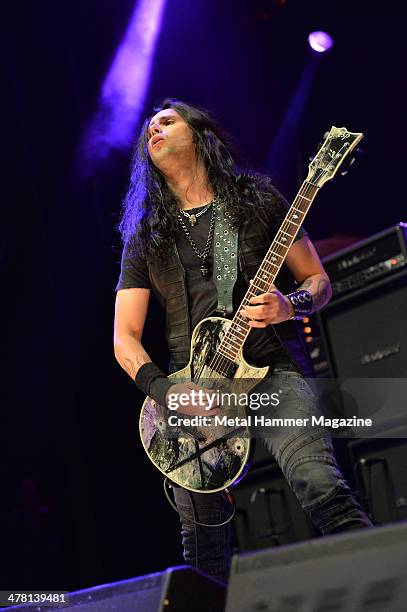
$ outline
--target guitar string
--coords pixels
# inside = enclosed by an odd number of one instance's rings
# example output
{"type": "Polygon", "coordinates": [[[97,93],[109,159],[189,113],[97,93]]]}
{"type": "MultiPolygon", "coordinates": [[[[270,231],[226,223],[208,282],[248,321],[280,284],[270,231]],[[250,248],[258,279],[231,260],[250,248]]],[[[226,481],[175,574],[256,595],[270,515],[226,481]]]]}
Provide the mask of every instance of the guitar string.
{"type": "MultiPolygon", "coordinates": [[[[302,185],[290,208],[293,208],[304,215],[299,226],[300,227],[311,205],[319,187],[310,181],[305,180],[302,185]],[[304,212],[301,207],[303,199],[308,199],[306,195],[312,195],[304,212]],[[296,205],[298,200],[298,206],[296,209],[296,205]]],[[[247,336],[251,327],[247,325],[246,321],[242,321],[238,311],[233,318],[232,322],[221,343],[230,344],[236,334],[236,327],[247,330],[242,334],[247,336]]],[[[227,364],[227,360],[233,362],[237,356],[238,352],[233,353],[233,347],[229,349],[232,354],[231,356],[224,355],[220,352],[210,363],[209,367],[213,367],[220,374],[227,376],[227,372],[218,367],[223,363],[227,364]]],[[[290,229],[289,220],[287,219],[289,212],[288,212],[272,243],[274,243],[282,232],[290,236],[290,232],[284,231],[290,229]]],[[[242,305],[248,305],[250,298],[260,294],[258,293],[253,293],[250,286],[242,301],[242,305]]],[[[278,245],[272,253],[280,257],[282,260],[278,266],[272,266],[277,268],[277,275],[284,259],[284,255],[280,252],[279,247],[284,245],[278,245]]],[[[271,274],[273,273],[267,261],[264,267],[262,264],[259,269],[271,274]]],[[[319,168],[321,176],[328,173],[328,169],[323,169],[319,168]]],[[[243,342],[235,341],[238,345],[242,346],[246,338],[244,338],[243,342]]],[[[262,288],[258,287],[254,284],[254,288],[261,292],[262,288]]],[[[263,279],[258,279],[265,284],[268,282],[263,279]]],[[[285,251],[287,251],[286,244],[284,246],[285,251]]],[[[287,246],[290,248],[292,243],[287,246]]],[[[270,281],[267,286],[270,286],[270,281]]]]}
{"type": "MultiPolygon", "coordinates": [[[[247,324],[242,324],[241,317],[237,314],[234,318],[231,325],[222,342],[229,345],[231,354],[226,356],[221,353],[211,361],[210,366],[216,368],[219,373],[225,375],[228,373],[222,368],[229,358],[232,362],[236,357],[237,353],[233,346],[233,342],[239,345],[239,333],[244,336],[243,332],[237,333],[236,327],[240,327],[244,330],[246,327],[246,335],[248,332],[247,324]],[[237,318],[239,325],[236,325],[237,318]]],[[[293,206],[297,205],[297,211],[303,215],[301,222],[297,225],[300,226],[308,209],[308,205],[304,211],[301,207],[302,203],[301,199],[307,199],[306,195],[311,195],[316,186],[306,184],[301,193],[294,199],[293,206]]],[[[285,233],[293,239],[289,231],[291,224],[289,219],[285,218],[273,241],[282,239],[281,232],[285,233]]],[[[243,304],[248,303],[249,298],[260,293],[253,292],[253,288],[259,292],[267,290],[254,284],[249,288],[243,300],[243,304]]],[[[274,264],[267,263],[262,264],[259,269],[268,274],[272,273],[273,267],[279,267],[274,264]]],[[[283,259],[283,255],[281,252],[280,245],[286,251],[286,246],[276,244],[276,249],[273,249],[272,253],[283,259]]],[[[258,279],[260,282],[265,284],[267,289],[270,284],[270,280],[258,279]]]]}
{"type": "MultiPolygon", "coordinates": [[[[303,199],[307,199],[306,196],[311,195],[316,186],[312,184],[306,183],[305,186],[295,198],[292,207],[302,214],[303,218],[298,225],[299,228],[308,210],[309,204],[304,211],[301,207],[303,199]]],[[[233,355],[233,346],[231,350],[232,356],[226,356],[221,353],[213,359],[210,365],[219,372],[224,375],[228,374],[222,368],[220,372],[219,367],[225,360],[229,359],[233,361],[237,354],[233,355]]],[[[222,342],[230,345],[230,342],[236,334],[233,328],[236,323],[234,319],[242,319],[237,313],[232,321],[232,324],[225,336],[222,342]]],[[[290,230],[290,221],[287,219],[288,213],[272,242],[281,237],[281,231],[294,238],[290,233],[285,230],[290,230]]],[[[242,302],[245,306],[251,297],[259,294],[253,292],[252,286],[250,286],[242,302]]],[[[260,269],[268,274],[272,272],[273,267],[280,267],[266,262],[265,265],[261,264],[260,269]]],[[[286,245],[281,245],[277,244],[276,249],[273,249],[272,253],[283,259],[283,255],[279,247],[283,247],[283,253],[286,249],[286,245]]],[[[247,328],[246,322],[243,323],[239,320],[239,327],[247,328]]],[[[269,286],[270,282],[263,279],[258,279],[263,283],[269,286]]],[[[254,288],[260,292],[262,289],[254,284],[254,288]]],[[[246,333],[251,329],[249,328],[246,333]]]]}
{"type": "MultiPolygon", "coordinates": [[[[310,203],[305,205],[305,210],[302,209],[303,201],[307,196],[312,195],[315,189],[314,197],[316,195],[318,187],[307,181],[295,198],[290,208],[295,209],[304,216],[298,225],[298,232],[314,198],[310,200],[310,203]]],[[[239,325],[237,327],[246,328],[246,336],[249,332],[250,328],[245,321],[242,321],[238,311],[232,319],[232,323],[224,338],[221,343],[230,344],[231,339],[235,334],[234,326],[239,325]]],[[[222,369],[227,363],[226,359],[232,361],[236,358],[237,354],[233,355],[233,350],[231,357],[218,353],[211,361],[209,366],[216,370],[221,375],[227,376],[227,371],[222,369]]],[[[281,232],[287,233],[293,240],[295,236],[291,236],[289,231],[291,224],[287,217],[290,213],[288,212],[273,240],[274,243],[280,236],[281,232]]],[[[250,285],[242,301],[242,305],[248,305],[250,298],[260,294],[260,293],[254,293],[250,285]]],[[[258,267],[268,274],[272,274],[273,267],[280,267],[281,262],[276,266],[267,262],[258,267]]],[[[287,247],[277,244],[276,247],[277,250],[273,249],[272,253],[283,259],[283,255],[280,248],[287,252],[287,247]]],[[[269,286],[271,282],[260,279],[261,281],[269,286]]],[[[254,286],[261,292],[261,288],[254,286]]],[[[289,249],[292,243],[288,245],[289,249]]]]}

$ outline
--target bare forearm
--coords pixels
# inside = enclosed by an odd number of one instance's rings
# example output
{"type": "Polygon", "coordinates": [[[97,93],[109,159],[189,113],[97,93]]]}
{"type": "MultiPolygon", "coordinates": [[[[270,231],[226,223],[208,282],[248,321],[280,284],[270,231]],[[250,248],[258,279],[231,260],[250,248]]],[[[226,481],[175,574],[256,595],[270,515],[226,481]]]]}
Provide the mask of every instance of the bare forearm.
{"type": "Polygon", "coordinates": [[[152,361],[151,359],[143,347],[140,340],[134,336],[130,335],[122,335],[119,337],[115,337],[114,342],[114,351],[116,359],[123,369],[127,372],[130,377],[134,380],[138,371],[142,365],[152,361]]]}
{"type": "Polygon", "coordinates": [[[322,274],[314,274],[305,279],[303,283],[297,288],[300,289],[307,290],[311,294],[313,301],[313,305],[312,312],[315,312],[319,310],[328,303],[332,296],[332,288],[328,277],[322,274]]]}

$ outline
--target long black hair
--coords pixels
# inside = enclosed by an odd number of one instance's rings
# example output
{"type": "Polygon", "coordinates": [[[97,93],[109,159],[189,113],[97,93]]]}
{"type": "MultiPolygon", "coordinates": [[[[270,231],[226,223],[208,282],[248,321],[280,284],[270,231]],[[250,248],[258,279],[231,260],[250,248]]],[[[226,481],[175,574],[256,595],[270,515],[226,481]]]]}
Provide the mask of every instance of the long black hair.
{"type": "MultiPolygon", "coordinates": [[[[239,170],[236,161],[234,142],[213,119],[206,110],[192,106],[176,99],[167,98],[157,107],[153,109],[155,113],[170,108],[176,111],[191,128],[198,157],[203,162],[209,183],[217,197],[224,202],[235,228],[256,216],[261,222],[266,223],[266,217],[262,212],[270,196],[270,180],[267,176],[251,172],[239,170]]],[[[121,220],[118,227],[125,243],[131,241],[133,251],[165,258],[169,250],[177,225],[178,200],[168,185],[163,174],[153,163],[148,152],[148,127],[151,116],[144,123],[132,154],[130,183],[124,200],[121,220]]]]}

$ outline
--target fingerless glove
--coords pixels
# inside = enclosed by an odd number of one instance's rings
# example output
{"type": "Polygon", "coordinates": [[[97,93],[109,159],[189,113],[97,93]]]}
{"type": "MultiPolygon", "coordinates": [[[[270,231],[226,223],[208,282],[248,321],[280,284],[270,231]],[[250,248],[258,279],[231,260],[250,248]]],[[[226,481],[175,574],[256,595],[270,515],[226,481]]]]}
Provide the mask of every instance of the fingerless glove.
{"type": "Polygon", "coordinates": [[[149,362],[142,365],[136,374],[135,381],[136,385],[144,394],[148,396],[161,406],[166,407],[166,403],[165,399],[167,392],[175,383],[171,382],[162,370],[155,364],[150,362],[149,362]]]}

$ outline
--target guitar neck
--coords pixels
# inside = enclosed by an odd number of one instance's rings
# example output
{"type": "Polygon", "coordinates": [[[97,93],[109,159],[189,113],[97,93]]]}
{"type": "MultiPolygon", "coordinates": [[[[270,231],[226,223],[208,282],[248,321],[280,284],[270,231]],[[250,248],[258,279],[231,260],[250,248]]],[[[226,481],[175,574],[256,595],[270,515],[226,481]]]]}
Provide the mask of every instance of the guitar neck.
{"type": "Polygon", "coordinates": [[[218,352],[230,360],[235,361],[251,329],[246,320],[239,314],[241,309],[249,304],[251,298],[269,291],[301,226],[308,211],[318,191],[319,187],[307,181],[304,181],[280,227],[255,276],[251,281],[248,289],[233,319],[229,329],[218,348],[218,352]]]}

